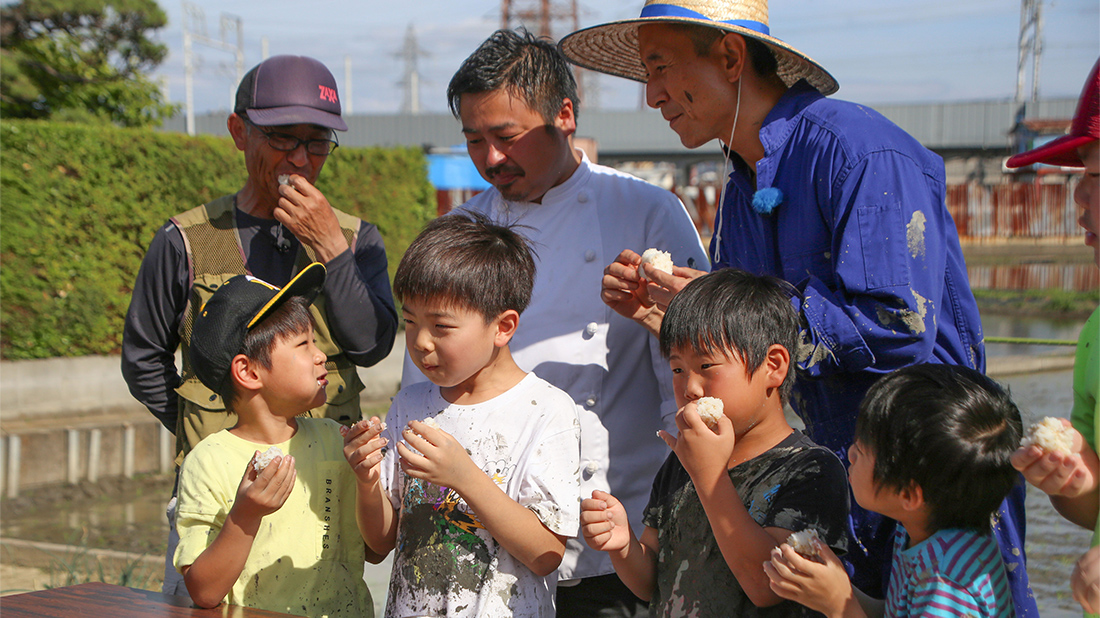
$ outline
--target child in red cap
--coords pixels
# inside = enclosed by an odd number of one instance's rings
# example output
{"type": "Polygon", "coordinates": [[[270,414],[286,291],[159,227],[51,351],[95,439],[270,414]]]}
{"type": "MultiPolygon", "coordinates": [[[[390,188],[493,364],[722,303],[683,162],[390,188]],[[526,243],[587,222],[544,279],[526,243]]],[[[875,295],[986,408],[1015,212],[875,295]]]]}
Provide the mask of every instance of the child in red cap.
{"type": "MultiPolygon", "coordinates": [[[[1048,494],[1054,507],[1069,521],[1094,530],[1091,548],[1077,560],[1071,580],[1073,594],[1088,616],[1096,616],[1100,610],[1100,468],[1096,451],[1096,437],[1100,430],[1097,393],[1100,388],[1100,307],[1087,321],[1080,335],[1074,366],[1074,405],[1071,413],[1072,437],[1070,453],[1059,453],[1033,445],[1023,447],[1012,456],[1013,464],[1029,482],[1048,494]]],[[[1085,243],[1093,248],[1095,261],[1100,268],[1100,126],[1100,59],[1085,82],[1068,134],[1039,147],[1010,158],[1006,165],[1011,168],[1040,163],[1070,167],[1085,167],[1085,172],[1074,191],[1074,200],[1084,210],[1078,222],[1085,230],[1085,243]]]]}

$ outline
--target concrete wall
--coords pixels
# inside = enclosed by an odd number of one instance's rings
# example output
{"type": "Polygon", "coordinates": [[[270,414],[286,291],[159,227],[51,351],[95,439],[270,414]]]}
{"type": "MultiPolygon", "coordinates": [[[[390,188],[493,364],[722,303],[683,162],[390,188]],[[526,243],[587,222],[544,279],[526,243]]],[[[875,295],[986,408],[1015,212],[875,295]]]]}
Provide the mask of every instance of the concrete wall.
{"type": "MultiPolygon", "coordinates": [[[[110,477],[171,471],[176,439],[141,405],[132,398],[121,375],[119,357],[111,356],[0,362],[0,490],[6,496],[14,496],[22,489],[110,477]]],[[[387,399],[398,391],[404,348],[401,344],[380,364],[368,369],[360,368],[359,373],[366,387],[361,396],[363,403],[387,399]]]]}
{"type": "MultiPolygon", "coordinates": [[[[57,358],[37,360],[0,362],[0,423],[37,420],[53,416],[116,414],[138,411],[148,416],[144,408],[131,397],[121,374],[120,358],[116,356],[91,356],[76,358],[57,358]]],[[[391,397],[398,390],[404,346],[400,345],[380,364],[370,368],[359,368],[359,373],[366,387],[361,396],[363,402],[391,397]]]]}

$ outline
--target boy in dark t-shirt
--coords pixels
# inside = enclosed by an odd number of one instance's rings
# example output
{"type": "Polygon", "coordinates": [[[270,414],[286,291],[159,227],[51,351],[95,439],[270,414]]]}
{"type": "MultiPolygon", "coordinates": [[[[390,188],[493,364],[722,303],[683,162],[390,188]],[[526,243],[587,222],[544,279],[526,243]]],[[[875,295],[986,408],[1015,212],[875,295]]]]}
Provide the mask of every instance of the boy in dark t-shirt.
{"type": "Polygon", "coordinates": [[[644,517],[645,528],[639,540],[632,531],[622,506],[612,495],[598,491],[582,502],[581,526],[588,545],[609,552],[618,575],[637,596],[650,601],[652,616],[681,615],[793,616],[814,615],[810,610],[775,595],[762,566],[772,550],[794,532],[812,529],[834,552],[847,550],[848,489],[842,465],[832,452],[815,444],[787,424],[782,407],[792,384],[790,351],[797,349],[798,318],[790,304],[785,282],[728,268],[693,280],[670,304],[661,327],[661,351],[670,361],[679,411],[676,420],[679,436],[659,432],[673,451],[657,475],[644,517]],[[714,403],[703,398],[721,399],[722,410],[710,427],[699,414],[714,403]]]}

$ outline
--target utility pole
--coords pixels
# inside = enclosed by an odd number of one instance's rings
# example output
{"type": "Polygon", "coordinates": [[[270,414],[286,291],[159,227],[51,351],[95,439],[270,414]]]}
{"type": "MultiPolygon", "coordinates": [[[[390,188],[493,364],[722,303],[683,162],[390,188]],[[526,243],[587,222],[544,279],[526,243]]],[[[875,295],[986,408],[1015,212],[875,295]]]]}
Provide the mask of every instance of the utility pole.
{"type": "Polygon", "coordinates": [[[353,112],[352,99],[352,60],[351,55],[345,55],[344,60],[345,79],[344,98],[345,105],[343,111],[346,115],[350,116],[353,112]]]}
{"type": "MultiPolygon", "coordinates": [[[[539,36],[549,38],[555,41],[560,39],[557,33],[566,34],[579,29],[579,17],[580,11],[577,0],[563,0],[559,2],[552,0],[501,0],[502,29],[513,29],[522,25],[539,36]]],[[[598,88],[594,74],[578,67],[572,67],[577,81],[578,95],[589,109],[598,109],[598,88]]]]}
{"type": "Polygon", "coordinates": [[[1021,0],[1021,15],[1019,41],[1018,45],[1019,49],[1017,72],[1017,84],[1015,100],[1018,106],[1023,104],[1028,58],[1032,59],[1032,85],[1030,98],[1032,102],[1038,101],[1042,47],[1042,16],[1041,12],[1042,0],[1021,0]]]}
{"type": "Polygon", "coordinates": [[[421,113],[420,96],[420,85],[421,81],[418,66],[418,58],[430,56],[429,52],[421,48],[418,44],[413,24],[411,22],[407,28],[404,44],[401,51],[394,55],[404,61],[404,71],[402,80],[397,83],[404,88],[404,95],[401,109],[403,113],[417,114],[421,113]]]}
{"type": "Polygon", "coordinates": [[[244,76],[244,57],[243,24],[242,18],[223,13],[220,20],[220,40],[207,36],[205,13],[196,3],[182,0],[186,105],[186,127],[188,135],[194,135],[193,73],[194,69],[193,44],[197,43],[217,49],[234,53],[236,78],[230,89],[230,107],[232,110],[235,87],[244,76]],[[227,42],[227,33],[233,29],[236,33],[236,45],[227,42]]]}
{"type": "Polygon", "coordinates": [[[1038,102],[1040,78],[1040,65],[1042,49],[1042,19],[1041,10],[1042,0],[1021,0],[1021,16],[1018,46],[1017,83],[1015,98],[1016,114],[1013,135],[1013,152],[1021,152],[1027,149],[1031,136],[1024,123],[1026,116],[1028,102],[1025,98],[1025,87],[1027,67],[1030,58],[1032,66],[1032,84],[1029,102],[1038,102]]]}

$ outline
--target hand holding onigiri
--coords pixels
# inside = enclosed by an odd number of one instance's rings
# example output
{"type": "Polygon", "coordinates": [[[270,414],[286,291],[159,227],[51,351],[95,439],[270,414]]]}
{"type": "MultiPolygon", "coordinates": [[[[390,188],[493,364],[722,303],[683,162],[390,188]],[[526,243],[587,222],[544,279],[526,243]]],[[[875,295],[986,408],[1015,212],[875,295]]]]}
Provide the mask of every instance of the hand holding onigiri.
{"type": "Polygon", "coordinates": [[[1062,423],[1060,419],[1053,417],[1045,417],[1039,422],[1032,425],[1028,430],[1021,443],[1021,449],[1034,445],[1045,451],[1067,455],[1072,454],[1074,432],[1072,428],[1062,423]]]}
{"type": "Polygon", "coordinates": [[[262,472],[277,457],[283,457],[284,453],[277,446],[272,446],[255,458],[253,462],[253,467],[258,474],[262,472]]]}
{"type": "MultiPolygon", "coordinates": [[[[363,419],[350,426],[340,425],[339,430],[342,437],[346,437],[355,427],[362,426],[364,430],[369,430],[375,426],[375,418],[363,419]]],[[[387,427],[386,423],[382,421],[379,421],[378,426],[380,431],[384,431],[387,427]]]]}
{"type": "Polygon", "coordinates": [[[641,263],[638,268],[638,273],[640,277],[650,278],[646,273],[645,269],[648,268],[667,273],[671,273],[673,268],[673,261],[669,252],[661,251],[655,248],[649,248],[643,252],[641,263]]]}
{"type": "Polygon", "coordinates": [[[814,540],[820,541],[820,537],[815,530],[809,528],[800,532],[793,533],[788,537],[786,542],[795,552],[808,559],[824,563],[817,547],[814,543],[814,540]]]}
{"type": "Polygon", "coordinates": [[[712,430],[717,430],[719,418],[724,415],[724,403],[721,399],[713,397],[702,397],[696,401],[696,411],[707,426],[712,430]]]}

